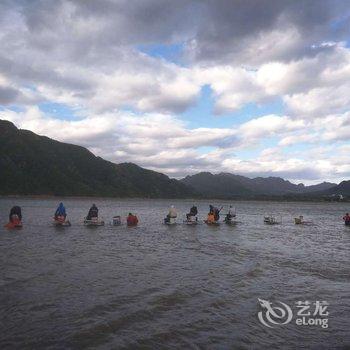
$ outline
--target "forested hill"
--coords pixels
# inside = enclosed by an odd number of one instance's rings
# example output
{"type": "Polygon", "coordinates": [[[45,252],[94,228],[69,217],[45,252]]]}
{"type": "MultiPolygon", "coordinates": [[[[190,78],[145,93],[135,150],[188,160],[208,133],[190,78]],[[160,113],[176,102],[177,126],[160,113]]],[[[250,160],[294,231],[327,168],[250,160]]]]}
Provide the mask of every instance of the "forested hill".
{"type": "Polygon", "coordinates": [[[62,143],[26,130],[17,129],[14,124],[0,119],[0,195],[50,195],[126,197],[175,198],[191,197],[195,194],[188,186],[163,174],[145,169],[131,163],[114,164],[94,155],[85,148],[70,144],[62,143]]]}
{"type": "Polygon", "coordinates": [[[137,197],[148,198],[187,198],[258,199],[313,199],[342,194],[350,198],[350,181],[344,181],[338,185],[326,182],[311,186],[297,185],[278,177],[271,177],[265,178],[259,177],[252,179],[243,176],[227,173],[213,174],[205,172],[189,176],[179,181],[160,173],[142,168],[132,163],[115,164],[96,156],[84,147],[59,142],[26,130],[20,130],[13,124],[7,121],[0,120],[0,195],[46,195],[69,196],[137,197]]]}

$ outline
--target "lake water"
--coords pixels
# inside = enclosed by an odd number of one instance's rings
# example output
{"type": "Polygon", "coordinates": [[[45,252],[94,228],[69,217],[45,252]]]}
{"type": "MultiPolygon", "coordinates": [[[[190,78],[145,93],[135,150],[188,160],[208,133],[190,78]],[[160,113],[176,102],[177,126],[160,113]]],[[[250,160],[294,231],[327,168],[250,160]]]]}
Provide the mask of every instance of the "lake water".
{"type": "MultiPolygon", "coordinates": [[[[193,227],[184,225],[166,226],[161,223],[171,203],[177,207],[179,214],[185,214],[194,203],[198,206],[199,216],[204,219],[210,201],[166,200],[116,200],[94,199],[107,224],[113,215],[125,215],[130,211],[136,212],[141,222],[137,228],[104,226],[95,228],[84,227],[81,223],[93,200],[64,199],[72,226],[60,229],[53,227],[50,220],[59,200],[19,199],[0,199],[0,349],[266,349],[350,349],[350,228],[345,226],[341,219],[344,213],[350,210],[350,203],[304,203],[234,202],[240,224],[234,227],[225,225],[210,227],[204,224],[193,227]],[[328,327],[297,325],[297,301],[328,302],[328,327]],[[267,316],[257,298],[271,302],[273,306],[289,305],[294,315],[288,324],[272,324],[272,329],[264,325],[258,319],[259,312],[267,316]],[[24,227],[18,231],[6,231],[2,226],[7,222],[9,208],[15,204],[22,206],[24,227]],[[271,213],[282,219],[282,225],[263,225],[263,215],[271,213]],[[294,226],[293,217],[301,214],[315,226],[294,226]]],[[[212,201],[213,205],[222,206],[230,203],[212,201]]]]}

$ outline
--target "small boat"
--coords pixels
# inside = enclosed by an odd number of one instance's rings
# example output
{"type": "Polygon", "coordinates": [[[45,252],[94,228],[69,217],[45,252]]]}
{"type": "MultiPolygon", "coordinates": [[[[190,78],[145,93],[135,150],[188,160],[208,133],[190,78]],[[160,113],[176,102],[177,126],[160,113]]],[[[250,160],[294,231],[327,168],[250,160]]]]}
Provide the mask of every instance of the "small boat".
{"type": "Polygon", "coordinates": [[[87,226],[102,226],[104,225],[104,221],[100,220],[97,219],[99,218],[92,218],[89,220],[85,218],[84,221],[84,225],[87,226]]]}
{"type": "Polygon", "coordinates": [[[112,225],[115,226],[120,226],[121,224],[121,217],[119,216],[114,216],[112,219],[112,225]]]}
{"type": "Polygon", "coordinates": [[[225,224],[230,225],[235,225],[239,222],[234,219],[236,218],[230,218],[232,219],[225,218],[224,221],[225,224]]]}
{"type": "Polygon", "coordinates": [[[176,218],[169,217],[165,217],[167,218],[164,218],[164,224],[167,225],[176,225],[176,218]]]}
{"type": "Polygon", "coordinates": [[[184,224],[189,225],[196,225],[200,222],[198,222],[198,217],[196,216],[190,216],[185,220],[183,222],[184,224]]]}
{"type": "Polygon", "coordinates": [[[219,226],[220,224],[220,222],[218,221],[212,221],[204,220],[205,223],[210,226],[219,226]]]}
{"type": "Polygon", "coordinates": [[[67,220],[63,222],[55,220],[54,219],[53,225],[57,227],[67,227],[71,226],[71,224],[69,220],[67,220]]]}
{"type": "Polygon", "coordinates": [[[224,223],[230,225],[235,225],[239,222],[237,221],[236,220],[236,213],[234,210],[234,214],[231,210],[231,206],[230,209],[229,213],[226,214],[224,219],[224,223]]]}
{"type": "Polygon", "coordinates": [[[19,229],[23,227],[22,222],[18,220],[18,221],[11,222],[7,223],[4,227],[8,229],[19,229]]]}
{"type": "Polygon", "coordinates": [[[264,216],[264,223],[272,225],[276,224],[280,224],[281,223],[277,221],[275,217],[271,216],[264,216]]]}
{"type": "Polygon", "coordinates": [[[304,221],[303,216],[298,216],[300,217],[295,217],[294,219],[294,223],[297,225],[310,225],[314,224],[310,221],[304,221]]]}
{"type": "Polygon", "coordinates": [[[69,220],[66,220],[66,218],[62,216],[63,217],[60,217],[54,218],[53,225],[57,227],[66,227],[71,226],[71,224],[69,220]]]}
{"type": "Polygon", "coordinates": [[[11,218],[10,220],[4,227],[8,229],[19,229],[23,227],[21,220],[21,219],[17,214],[13,214],[12,216],[11,214],[11,218]]]}

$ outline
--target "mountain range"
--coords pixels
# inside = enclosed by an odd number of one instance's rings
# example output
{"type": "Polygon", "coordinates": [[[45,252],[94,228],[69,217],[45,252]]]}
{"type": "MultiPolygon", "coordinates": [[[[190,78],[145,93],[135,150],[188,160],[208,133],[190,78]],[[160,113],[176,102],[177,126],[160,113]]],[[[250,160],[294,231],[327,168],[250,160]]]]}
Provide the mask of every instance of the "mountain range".
{"type": "Polygon", "coordinates": [[[296,184],[278,177],[258,177],[252,179],[244,176],[227,173],[213,174],[206,172],[199,173],[180,180],[172,179],[161,173],[145,169],[133,163],[127,163],[115,164],[96,156],[83,147],[56,141],[44,136],[40,136],[30,131],[18,129],[12,122],[0,120],[0,195],[40,195],[129,197],[156,198],[244,198],[248,199],[257,198],[276,197],[311,198],[341,194],[350,197],[350,181],[344,181],[338,185],[333,183],[325,182],[311,186],[296,184]]]}
{"type": "Polygon", "coordinates": [[[204,172],[185,177],[181,182],[193,188],[205,197],[230,198],[240,197],[275,196],[282,196],[292,194],[305,194],[318,193],[329,190],[337,186],[334,183],[324,182],[317,185],[306,186],[303,184],[294,184],[287,180],[277,177],[266,177],[268,178],[258,177],[253,179],[243,176],[226,173],[213,174],[208,172],[204,172]]]}

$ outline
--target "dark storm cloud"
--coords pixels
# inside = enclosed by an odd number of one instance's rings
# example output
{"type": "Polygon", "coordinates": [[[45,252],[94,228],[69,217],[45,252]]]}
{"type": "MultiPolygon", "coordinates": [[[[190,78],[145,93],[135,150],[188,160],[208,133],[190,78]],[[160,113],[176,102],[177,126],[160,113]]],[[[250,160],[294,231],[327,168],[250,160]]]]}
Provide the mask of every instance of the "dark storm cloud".
{"type": "MultiPolygon", "coordinates": [[[[349,16],[349,2],[327,0],[317,1],[299,0],[301,1],[289,0],[276,1],[268,0],[253,0],[249,1],[241,0],[232,1],[228,0],[220,0],[216,1],[205,1],[203,6],[204,18],[199,27],[195,38],[195,45],[193,54],[196,60],[212,61],[239,60],[247,47],[254,44],[257,38],[262,34],[262,39],[272,31],[276,30],[283,32],[293,27],[300,35],[301,40],[295,45],[291,46],[289,52],[278,52],[278,56],[274,59],[289,59],[308,54],[315,54],[318,50],[311,50],[311,45],[315,42],[331,39],[342,39],[350,32],[343,17],[343,23],[338,22],[338,28],[331,28],[332,21],[338,20],[345,15],[349,16]]],[[[242,59],[250,59],[244,55],[242,59]]],[[[281,43],[275,42],[276,47],[281,43]]],[[[257,47],[256,54],[260,54],[257,47]]]]}
{"type": "Polygon", "coordinates": [[[19,92],[13,88],[3,87],[0,86],[0,104],[6,105],[14,103],[19,95],[19,92]]]}
{"type": "Polygon", "coordinates": [[[44,34],[65,30],[67,50],[72,39],[76,50],[84,53],[95,47],[103,48],[107,51],[112,50],[114,46],[154,43],[161,43],[165,44],[179,42],[186,43],[192,58],[201,61],[212,61],[239,60],[248,46],[253,45],[259,35],[266,35],[273,30],[284,31],[293,28],[300,34],[301,40],[290,47],[288,52],[278,52],[279,59],[286,59],[305,54],[314,54],[318,51],[311,50],[310,45],[321,40],[344,39],[349,32],[349,2],[345,0],[323,0],[319,1],[301,0],[200,0],[158,0],[128,1],[124,0],[114,1],[110,0],[44,1],[33,0],[12,2],[12,8],[17,4],[30,32],[37,35],[32,41],[37,45],[54,45],[55,41],[50,41],[51,35],[44,34]],[[91,23],[92,31],[86,28],[88,35],[84,35],[84,30],[77,32],[73,27],[80,22],[91,23]]]}

